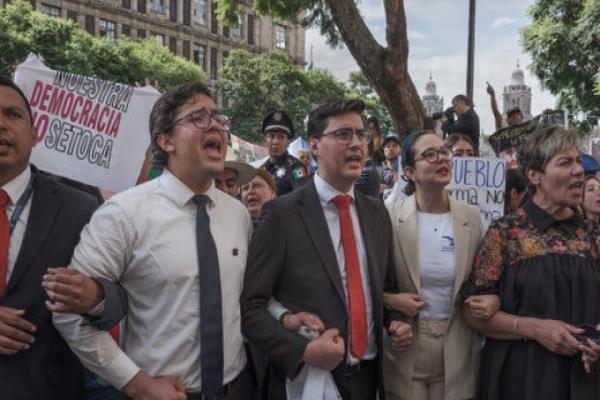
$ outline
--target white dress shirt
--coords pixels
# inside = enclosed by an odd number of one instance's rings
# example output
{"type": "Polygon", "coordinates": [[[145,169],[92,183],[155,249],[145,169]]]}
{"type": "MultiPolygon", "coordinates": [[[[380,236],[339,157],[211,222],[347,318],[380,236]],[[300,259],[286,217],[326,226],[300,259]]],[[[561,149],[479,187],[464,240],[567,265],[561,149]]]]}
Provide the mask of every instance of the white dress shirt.
{"type": "MultiPolygon", "coordinates": [[[[98,209],[82,233],[80,242],[76,248],[70,266],[91,277],[100,277],[120,283],[127,293],[129,306],[121,337],[122,349],[113,341],[108,332],[98,331],[80,316],[71,314],[54,314],[54,323],[85,366],[120,389],[141,369],[152,376],[171,375],[179,377],[189,392],[201,392],[199,284],[196,238],[196,206],[192,199],[195,194],[166,169],[162,175],[156,179],[116,195],[98,209]]],[[[224,342],[224,385],[234,379],[245,366],[246,358],[241,331],[239,298],[240,298],[252,224],[248,212],[239,201],[215,188],[214,182],[206,193],[213,203],[207,209],[210,220],[210,230],[216,243],[220,270],[224,342]]]]}
{"type": "MultiPolygon", "coordinates": [[[[368,333],[368,345],[367,350],[363,358],[367,360],[376,358],[377,350],[375,336],[373,316],[373,302],[372,302],[366,250],[354,201],[354,187],[347,193],[340,192],[321,178],[317,172],[314,177],[314,182],[329,230],[330,235],[336,255],[347,304],[347,281],[344,252],[341,233],[338,208],[331,201],[336,195],[349,195],[353,198],[350,208],[354,234],[358,250],[359,262],[366,308],[368,333]]],[[[359,360],[352,356],[349,350],[347,361],[350,364],[356,364],[359,360]]],[[[349,331],[348,340],[348,349],[352,348],[350,341],[351,336],[349,331]]]]}
{"type": "MultiPolygon", "coordinates": [[[[29,217],[31,206],[32,193],[21,213],[9,240],[8,263],[6,283],[8,283],[14,269],[20,250],[22,242],[24,238],[27,224],[29,217]]],[[[19,175],[0,188],[8,193],[9,201],[7,208],[7,215],[9,222],[16,208],[16,204],[25,191],[31,178],[31,171],[29,165],[27,168],[19,175]]]]}

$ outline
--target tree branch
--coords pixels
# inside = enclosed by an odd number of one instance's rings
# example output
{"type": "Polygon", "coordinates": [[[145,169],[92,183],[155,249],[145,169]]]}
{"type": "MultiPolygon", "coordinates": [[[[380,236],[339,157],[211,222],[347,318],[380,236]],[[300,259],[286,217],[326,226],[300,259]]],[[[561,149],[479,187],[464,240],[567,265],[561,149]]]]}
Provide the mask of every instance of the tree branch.
{"type": "Polygon", "coordinates": [[[386,37],[388,48],[392,54],[393,58],[400,57],[405,64],[408,57],[408,40],[406,40],[407,31],[406,26],[406,17],[404,7],[403,0],[384,0],[384,5],[386,16],[387,25],[386,30],[386,37]]]}
{"type": "MultiPolygon", "coordinates": [[[[355,1],[341,0],[326,0],[327,5],[331,11],[332,17],[347,47],[363,71],[369,71],[370,76],[378,68],[374,68],[374,64],[382,62],[385,50],[375,39],[362,17],[356,5],[355,1]]],[[[371,78],[379,78],[371,76],[371,78]]]]}

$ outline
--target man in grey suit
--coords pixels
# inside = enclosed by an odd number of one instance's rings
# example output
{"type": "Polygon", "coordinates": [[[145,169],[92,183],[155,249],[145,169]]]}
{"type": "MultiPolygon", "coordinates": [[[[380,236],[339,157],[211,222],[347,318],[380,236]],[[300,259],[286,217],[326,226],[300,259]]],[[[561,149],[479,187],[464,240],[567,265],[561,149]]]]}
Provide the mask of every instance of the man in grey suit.
{"type": "Polygon", "coordinates": [[[29,106],[25,97],[18,87],[9,79],[0,77],[0,397],[7,400],[18,399],[55,399],[78,400],[83,398],[83,367],[52,324],[52,316],[44,304],[47,299],[41,284],[42,278],[49,266],[64,265],[70,260],[73,250],[79,239],[79,233],[99,204],[95,197],[53,181],[29,164],[29,157],[37,139],[29,106]]]}
{"type": "Polygon", "coordinates": [[[334,101],[321,104],[309,115],[308,128],[311,150],[319,159],[319,168],[313,181],[293,192],[265,204],[259,224],[250,247],[242,297],[242,330],[248,340],[267,355],[272,365],[269,399],[285,399],[285,377],[294,378],[305,364],[332,371],[337,388],[343,399],[355,400],[384,398],[382,368],[383,326],[387,326],[393,345],[400,350],[412,342],[411,328],[396,315],[383,310],[382,291],[394,291],[396,287],[392,254],[392,229],[387,211],[379,201],[356,192],[353,187],[363,168],[368,152],[369,135],[365,128],[363,113],[365,105],[359,101],[334,101]],[[310,341],[297,333],[288,330],[269,313],[268,305],[272,296],[291,312],[309,312],[319,317],[326,328],[317,339],[310,341]]]}

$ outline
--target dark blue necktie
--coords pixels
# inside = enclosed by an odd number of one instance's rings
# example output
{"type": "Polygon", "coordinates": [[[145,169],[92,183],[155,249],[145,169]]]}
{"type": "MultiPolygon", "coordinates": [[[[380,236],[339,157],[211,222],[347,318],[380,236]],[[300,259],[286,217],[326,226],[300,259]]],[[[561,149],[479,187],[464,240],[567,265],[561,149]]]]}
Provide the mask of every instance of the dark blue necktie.
{"type": "Polygon", "coordinates": [[[196,229],[196,237],[199,273],[200,295],[200,320],[202,393],[207,399],[218,398],[223,394],[223,336],[222,313],[222,302],[219,266],[216,245],[210,230],[210,219],[207,213],[207,206],[210,200],[207,195],[196,195],[193,199],[197,206],[196,229]]]}

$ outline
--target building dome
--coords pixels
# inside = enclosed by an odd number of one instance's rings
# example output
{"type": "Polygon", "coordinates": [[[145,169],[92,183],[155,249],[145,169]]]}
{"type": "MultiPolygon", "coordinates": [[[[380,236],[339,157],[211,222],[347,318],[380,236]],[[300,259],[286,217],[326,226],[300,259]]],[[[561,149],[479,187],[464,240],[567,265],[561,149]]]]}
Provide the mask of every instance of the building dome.
{"type": "Polygon", "coordinates": [[[429,80],[427,83],[425,87],[426,93],[426,95],[433,96],[437,95],[437,88],[435,83],[433,80],[431,74],[429,80]]]}
{"type": "Polygon", "coordinates": [[[514,85],[525,85],[524,80],[524,74],[523,70],[521,70],[518,61],[517,63],[517,67],[513,72],[511,76],[511,84],[514,85]]]}

